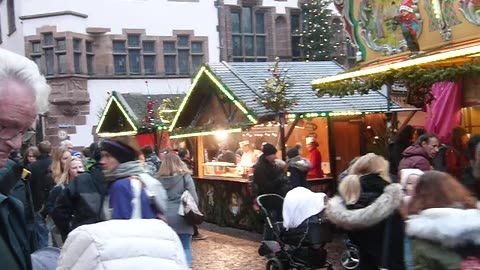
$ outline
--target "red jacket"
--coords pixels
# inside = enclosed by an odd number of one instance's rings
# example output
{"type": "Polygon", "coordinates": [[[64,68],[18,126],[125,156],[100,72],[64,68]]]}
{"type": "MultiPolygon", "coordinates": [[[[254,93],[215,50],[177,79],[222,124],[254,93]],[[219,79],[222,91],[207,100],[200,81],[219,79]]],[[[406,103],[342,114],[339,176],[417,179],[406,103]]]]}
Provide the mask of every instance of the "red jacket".
{"type": "Polygon", "coordinates": [[[322,160],[320,151],[316,148],[314,148],[310,151],[308,159],[310,160],[312,166],[309,171],[307,175],[307,178],[320,178],[324,177],[324,173],[322,169],[322,160]]]}

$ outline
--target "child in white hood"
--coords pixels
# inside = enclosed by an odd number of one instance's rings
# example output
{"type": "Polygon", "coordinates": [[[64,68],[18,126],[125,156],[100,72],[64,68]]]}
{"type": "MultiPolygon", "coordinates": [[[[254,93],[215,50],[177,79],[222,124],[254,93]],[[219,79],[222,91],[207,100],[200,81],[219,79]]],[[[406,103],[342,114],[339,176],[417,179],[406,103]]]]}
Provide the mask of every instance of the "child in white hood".
{"type": "Polygon", "coordinates": [[[424,174],[424,172],[419,169],[402,169],[400,172],[400,182],[404,191],[404,193],[403,202],[405,206],[408,205],[408,204],[410,200],[413,195],[416,185],[420,176],[424,174]]]}
{"type": "MultiPolygon", "coordinates": [[[[420,177],[420,176],[424,174],[420,169],[401,169],[400,172],[400,182],[404,191],[403,202],[403,209],[407,209],[413,195],[414,195],[414,191],[420,177]]],[[[413,269],[413,259],[411,253],[411,249],[410,240],[407,235],[405,235],[404,242],[404,250],[405,270],[409,270],[413,269]]]]}

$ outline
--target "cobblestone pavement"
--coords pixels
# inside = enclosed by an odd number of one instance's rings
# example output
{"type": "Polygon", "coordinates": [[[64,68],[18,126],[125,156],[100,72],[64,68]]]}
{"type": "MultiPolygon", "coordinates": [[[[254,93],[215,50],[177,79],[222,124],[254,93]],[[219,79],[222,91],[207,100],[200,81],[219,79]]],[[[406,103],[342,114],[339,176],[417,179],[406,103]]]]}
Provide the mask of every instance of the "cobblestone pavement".
{"type": "MultiPolygon", "coordinates": [[[[192,266],[192,270],[217,270],[221,269],[236,270],[261,270],[265,269],[265,258],[258,255],[257,251],[261,240],[261,235],[256,233],[225,227],[221,227],[211,224],[205,223],[200,226],[200,233],[209,236],[204,240],[199,240],[193,241],[192,248],[192,255],[193,259],[192,266]]],[[[342,237],[336,236],[334,241],[327,246],[329,260],[334,264],[335,269],[342,269],[338,263],[339,253],[342,247],[342,237]]]]}

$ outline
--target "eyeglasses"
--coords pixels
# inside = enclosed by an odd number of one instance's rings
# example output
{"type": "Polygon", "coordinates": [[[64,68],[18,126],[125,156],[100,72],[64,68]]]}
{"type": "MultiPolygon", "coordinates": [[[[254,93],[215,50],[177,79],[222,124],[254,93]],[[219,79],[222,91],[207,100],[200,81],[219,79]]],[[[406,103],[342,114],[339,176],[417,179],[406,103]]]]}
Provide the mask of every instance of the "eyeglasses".
{"type": "Polygon", "coordinates": [[[23,136],[24,135],[26,131],[24,130],[17,131],[19,130],[16,128],[7,127],[2,125],[0,125],[0,139],[3,140],[10,140],[18,138],[19,136],[23,136]]]}

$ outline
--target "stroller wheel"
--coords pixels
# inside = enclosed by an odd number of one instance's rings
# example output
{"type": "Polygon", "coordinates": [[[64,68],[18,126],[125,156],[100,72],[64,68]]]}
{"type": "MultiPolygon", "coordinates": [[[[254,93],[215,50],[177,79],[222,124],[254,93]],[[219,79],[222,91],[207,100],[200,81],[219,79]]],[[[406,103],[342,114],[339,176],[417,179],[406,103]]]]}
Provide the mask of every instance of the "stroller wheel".
{"type": "Polygon", "coordinates": [[[278,257],[274,257],[269,259],[268,260],[266,264],[266,270],[284,270],[284,268],[283,264],[280,259],[276,258],[278,257]]]}
{"type": "Polygon", "coordinates": [[[349,246],[348,248],[341,253],[341,263],[344,268],[350,270],[357,269],[359,265],[360,261],[360,257],[359,252],[357,248],[352,246],[349,246]]]}

